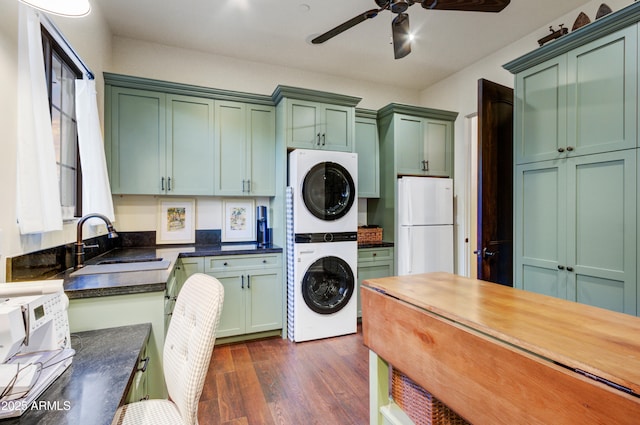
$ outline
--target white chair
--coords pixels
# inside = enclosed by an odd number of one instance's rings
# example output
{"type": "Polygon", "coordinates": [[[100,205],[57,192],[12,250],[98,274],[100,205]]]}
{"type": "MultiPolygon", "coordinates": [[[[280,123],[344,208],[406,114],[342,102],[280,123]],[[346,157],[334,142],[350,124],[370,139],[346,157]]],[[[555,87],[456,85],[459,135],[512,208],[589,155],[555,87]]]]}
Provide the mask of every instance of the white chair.
{"type": "Polygon", "coordinates": [[[202,274],[194,274],[187,279],[177,298],[163,348],[163,371],[168,391],[169,400],[158,399],[146,400],[125,405],[119,408],[112,424],[125,425],[143,424],[158,425],[162,424],[179,425],[193,425],[198,423],[197,416],[198,406],[214,345],[215,335],[223,305],[224,289],[221,283],[214,277],[202,274]]]}

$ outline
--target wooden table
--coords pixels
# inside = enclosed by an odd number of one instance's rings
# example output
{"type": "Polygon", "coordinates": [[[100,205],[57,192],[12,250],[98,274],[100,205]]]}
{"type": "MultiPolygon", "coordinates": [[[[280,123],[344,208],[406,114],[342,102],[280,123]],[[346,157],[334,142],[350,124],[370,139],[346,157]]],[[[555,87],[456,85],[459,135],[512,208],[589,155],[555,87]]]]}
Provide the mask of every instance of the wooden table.
{"type": "Polygon", "coordinates": [[[394,366],[466,419],[476,425],[489,424],[638,424],[640,420],[640,318],[499,285],[445,273],[428,274],[376,279],[363,282],[361,293],[364,342],[371,351],[371,424],[386,423],[379,410],[393,409],[393,403],[388,401],[388,363],[394,366]]]}

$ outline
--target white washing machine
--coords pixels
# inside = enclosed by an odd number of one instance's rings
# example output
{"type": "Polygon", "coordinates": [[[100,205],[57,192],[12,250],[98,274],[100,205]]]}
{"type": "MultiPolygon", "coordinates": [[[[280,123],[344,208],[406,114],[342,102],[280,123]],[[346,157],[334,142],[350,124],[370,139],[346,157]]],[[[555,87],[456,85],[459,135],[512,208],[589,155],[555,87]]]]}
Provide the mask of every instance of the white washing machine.
{"type": "Polygon", "coordinates": [[[292,250],[293,272],[288,287],[288,336],[291,341],[299,342],[355,333],[357,329],[357,296],[355,292],[357,287],[357,241],[340,241],[338,242],[323,242],[295,243],[292,250]]]}
{"type": "Polygon", "coordinates": [[[289,185],[294,192],[294,233],[323,233],[356,232],[358,220],[357,201],[357,186],[358,166],[356,153],[314,150],[296,149],[289,154],[289,185]]]}

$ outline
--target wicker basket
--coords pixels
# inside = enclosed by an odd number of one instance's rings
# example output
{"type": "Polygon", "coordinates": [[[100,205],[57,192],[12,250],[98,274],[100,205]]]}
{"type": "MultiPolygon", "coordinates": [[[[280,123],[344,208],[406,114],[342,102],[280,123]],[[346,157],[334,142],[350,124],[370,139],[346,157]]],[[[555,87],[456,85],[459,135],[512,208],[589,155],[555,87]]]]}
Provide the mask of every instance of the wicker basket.
{"type": "Polygon", "coordinates": [[[364,244],[371,243],[382,242],[382,237],[383,229],[380,227],[365,227],[359,226],[357,232],[358,244],[364,244]]]}
{"type": "Polygon", "coordinates": [[[396,368],[392,368],[391,387],[391,396],[396,404],[407,414],[416,425],[471,425],[443,403],[413,381],[396,368]]]}

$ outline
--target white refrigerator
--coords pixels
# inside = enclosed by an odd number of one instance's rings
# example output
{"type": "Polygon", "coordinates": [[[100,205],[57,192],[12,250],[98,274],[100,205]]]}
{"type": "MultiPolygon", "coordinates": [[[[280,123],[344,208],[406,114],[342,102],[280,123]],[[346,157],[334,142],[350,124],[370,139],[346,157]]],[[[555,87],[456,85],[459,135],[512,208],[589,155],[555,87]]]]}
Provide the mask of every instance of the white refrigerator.
{"type": "Polygon", "coordinates": [[[398,179],[398,209],[396,213],[398,217],[397,240],[398,275],[405,275],[441,271],[453,273],[454,264],[453,235],[453,179],[425,177],[403,177],[398,179]]]}

